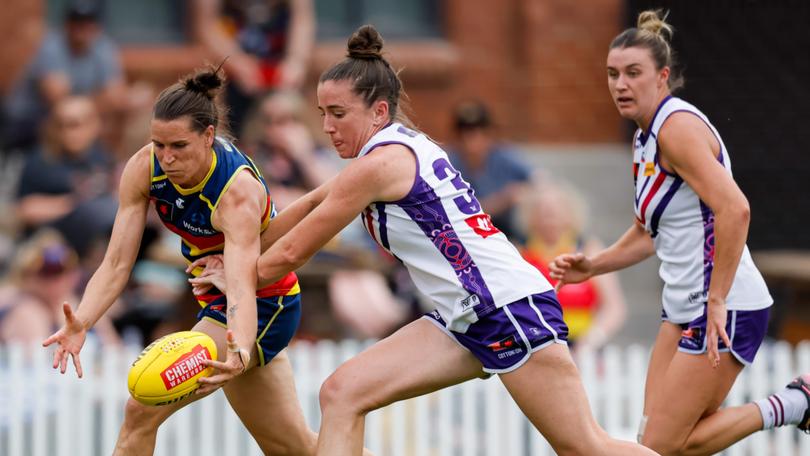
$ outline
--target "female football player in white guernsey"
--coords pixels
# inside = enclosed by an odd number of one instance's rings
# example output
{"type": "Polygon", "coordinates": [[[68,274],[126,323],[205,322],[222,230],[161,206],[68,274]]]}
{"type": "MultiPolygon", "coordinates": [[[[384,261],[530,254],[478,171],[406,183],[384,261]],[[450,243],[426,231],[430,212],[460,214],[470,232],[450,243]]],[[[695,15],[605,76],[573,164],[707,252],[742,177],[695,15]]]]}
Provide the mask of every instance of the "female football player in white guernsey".
{"type": "MultiPolygon", "coordinates": [[[[655,454],[643,446],[611,439],[593,419],[585,393],[566,344],[567,329],[551,286],[535,268],[526,262],[482,210],[470,187],[450,164],[444,151],[423,134],[398,122],[401,85],[397,74],[381,55],[382,38],[372,26],[363,26],[348,40],[348,57],[321,75],[317,94],[324,127],[340,157],[354,160],[331,182],[325,199],[260,257],[257,266],[260,283],[268,282],[299,267],[356,217],[361,217],[371,237],[405,264],[418,288],[435,302],[437,310],[415,321],[340,366],[323,384],[320,394],[322,420],[317,454],[335,456],[361,454],[366,414],[385,405],[496,372],[515,401],[559,454],[601,454],[630,455],[655,454]]],[[[212,282],[220,286],[215,269],[192,281],[198,288],[212,282]]]]}
{"type": "Polygon", "coordinates": [[[793,423],[807,431],[810,375],[797,378],[783,391],[755,403],[718,410],[742,368],[752,362],[765,334],[772,298],[745,245],[749,221],[749,204],[731,176],[729,155],[717,131],[697,108],[671,94],[683,81],[673,75],[673,53],[669,43],[673,28],[653,10],[640,13],[637,28],[629,28],[612,41],[607,59],[608,87],[621,116],[636,122],[639,128],[634,138],[635,223],[614,245],[588,258],[581,253],[561,255],[550,264],[551,275],[565,283],[577,283],[592,276],[628,267],[656,253],[661,261],[660,276],[664,280],[662,321],[649,363],[645,392],[644,419],[639,430],[639,442],[663,454],[714,454],[755,431],[793,423]],[[677,391],[678,401],[672,401],[672,393],[677,391]],[[697,355],[708,352],[708,359],[697,355]]]}

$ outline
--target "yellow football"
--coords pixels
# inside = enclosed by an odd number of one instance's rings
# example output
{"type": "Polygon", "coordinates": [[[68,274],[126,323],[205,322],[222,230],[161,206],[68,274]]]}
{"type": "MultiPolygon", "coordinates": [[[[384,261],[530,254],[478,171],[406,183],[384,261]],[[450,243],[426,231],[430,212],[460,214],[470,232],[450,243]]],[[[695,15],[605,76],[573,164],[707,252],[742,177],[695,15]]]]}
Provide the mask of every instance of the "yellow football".
{"type": "Polygon", "coordinates": [[[187,397],[199,387],[198,379],[211,374],[213,369],[204,365],[202,361],[206,359],[213,360],[217,359],[216,345],[212,338],[205,333],[193,331],[183,331],[167,335],[155,341],[144,349],[131,366],[128,376],[128,389],[134,399],[146,405],[164,405],[174,403],[187,397]]]}

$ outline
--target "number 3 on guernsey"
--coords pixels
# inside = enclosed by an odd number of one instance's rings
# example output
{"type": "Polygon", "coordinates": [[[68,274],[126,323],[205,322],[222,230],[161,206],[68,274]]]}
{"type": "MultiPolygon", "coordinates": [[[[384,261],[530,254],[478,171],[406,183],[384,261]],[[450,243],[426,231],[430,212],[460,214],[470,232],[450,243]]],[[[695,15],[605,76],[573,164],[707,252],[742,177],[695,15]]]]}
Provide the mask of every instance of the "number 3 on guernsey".
{"type": "Polygon", "coordinates": [[[476,214],[481,211],[481,207],[474,195],[473,191],[465,181],[461,177],[460,173],[452,167],[452,165],[444,158],[440,158],[433,162],[433,166],[434,174],[441,180],[448,178],[451,173],[454,175],[451,181],[457,190],[466,190],[467,196],[460,196],[453,199],[454,203],[462,213],[470,215],[476,214]]]}

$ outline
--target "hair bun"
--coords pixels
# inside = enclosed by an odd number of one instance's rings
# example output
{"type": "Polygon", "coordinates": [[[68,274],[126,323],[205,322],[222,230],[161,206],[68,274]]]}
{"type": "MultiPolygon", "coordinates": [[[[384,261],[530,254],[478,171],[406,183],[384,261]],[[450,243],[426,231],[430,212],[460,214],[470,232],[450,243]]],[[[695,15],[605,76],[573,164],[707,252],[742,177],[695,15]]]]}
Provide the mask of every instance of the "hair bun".
{"type": "Polygon", "coordinates": [[[219,68],[201,71],[187,78],[183,82],[183,86],[189,91],[203,94],[210,99],[214,99],[219,88],[223,87],[224,79],[219,73],[219,68]]]}
{"type": "Polygon", "coordinates": [[[668,13],[661,10],[646,10],[639,14],[637,22],[637,28],[641,30],[645,30],[661,37],[668,41],[671,40],[674,33],[674,28],[668,23],[666,21],[668,13]]]}
{"type": "Polygon", "coordinates": [[[370,60],[377,59],[382,59],[381,51],[383,47],[384,42],[382,37],[376,29],[371,25],[363,25],[355,31],[348,41],[348,52],[347,57],[357,59],[366,59],[370,60]]]}

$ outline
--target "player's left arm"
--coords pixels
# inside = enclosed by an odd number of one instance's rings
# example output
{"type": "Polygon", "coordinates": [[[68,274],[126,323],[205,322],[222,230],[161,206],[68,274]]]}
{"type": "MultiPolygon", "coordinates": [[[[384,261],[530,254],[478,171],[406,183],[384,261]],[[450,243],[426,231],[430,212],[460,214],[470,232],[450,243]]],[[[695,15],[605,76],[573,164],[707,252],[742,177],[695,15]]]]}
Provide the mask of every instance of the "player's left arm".
{"type": "MultiPolygon", "coordinates": [[[[212,217],[212,225],[224,234],[225,241],[223,258],[226,287],[228,328],[233,332],[236,344],[240,349],[253,350],[257,325],[256,290],[256,261],[260,253],[260,219],[266,203],[266,194],[261,183],[247,171],[242,170],[234,179],[230,186],[221,197],[212,217]]],[[[232,355],[228,353],[229,362],[232,355]]]]}
{"type": "MultiPolygon", "coordinates": [[[[722,309],[722,322],[725,326],[725,300],[733,282],[746,241],[750,217],[750,207],[745,196],[717,158],[721,151],[719,141],[705,123],[698,117],[690,113],[683,112],[671,115],[660,130],[658,138],[663,165],[667,165],[682,178],[714,213],[714,264],[709,289],[708,302],[710,318],[713,312],[717,322],[721,318],[720,314],[722,309]]],[[[715,328],[722,337],[724,333],[723,328],[715,328]]],[[[709,344],[716,343],[716,339],[709,340],[709,344]]]]}

